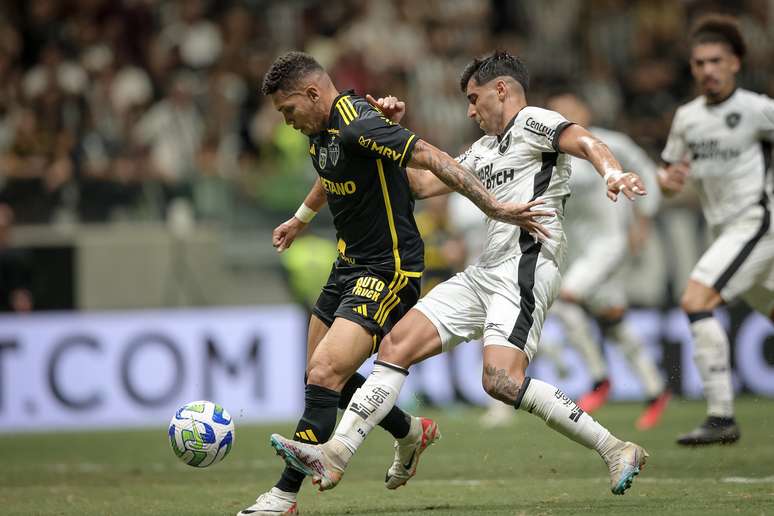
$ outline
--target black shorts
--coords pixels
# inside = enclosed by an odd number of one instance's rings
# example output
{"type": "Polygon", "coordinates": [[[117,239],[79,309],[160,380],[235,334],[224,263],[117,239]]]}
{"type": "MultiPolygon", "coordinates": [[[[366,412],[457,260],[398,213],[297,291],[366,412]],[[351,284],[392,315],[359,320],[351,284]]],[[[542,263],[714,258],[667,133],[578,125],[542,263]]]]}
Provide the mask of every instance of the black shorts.
{"type": "Polygon", "coordinates": [[[416,272],[411,277],[404,273],[380,266],[350,265],[337,260],[312,312],[330,327],[337,316],[359,324],[374,336],[374,353],[378,348],[378,344],[404,314],[417,303],[420,291],[420,278],[416,272]]]}

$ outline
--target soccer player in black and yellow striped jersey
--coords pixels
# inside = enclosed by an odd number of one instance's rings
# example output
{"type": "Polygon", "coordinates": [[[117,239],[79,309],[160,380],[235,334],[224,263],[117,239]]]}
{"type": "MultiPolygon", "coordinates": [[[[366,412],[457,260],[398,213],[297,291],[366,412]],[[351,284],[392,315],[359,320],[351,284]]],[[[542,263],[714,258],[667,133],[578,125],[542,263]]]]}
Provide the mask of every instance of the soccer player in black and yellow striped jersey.
{"type": "MultiPolygon", "coordinates": [[[[320,444],[329,438],[336,424],[337,407],[345,408],[364,378],[355,371],[376,350],[381,339],[417,301],[423,264],[423,245],[413,217],[414,205],[405,166],[433,171],[445,184],[467,196],[491,218],[518,225],[537,235],[547,234],[545,229],[535,218],[554,215],[539,209],[540,201],[525,203],[500,203],[486,190],[475,175],[454,160],[407,129],[385,118],[380,111],[352,91],[339,92],[324,69],[310,55],[291,51],[277,58],[263,79],[263,91],[288,123],[310,138],[309,154],[320,177],[293,218],[276,228],[272,242],[279,252],[286,248],[326,202],[332,211],[338,240],[339,255],[312,313],[309,329],[305,411],[294,435],[297,440],[320,444]]],[[[379,424],[394,435],[399,449],[424,446],[439,436],[435,423],[425,418],[411,417],[396,408],[379,424]]],[[[239,514],[296,514],[295,499],[304,475],[287,468],[276,486],[239,514]]],[[[409,473],[401,478],[390,477],[386,486],[393,489],[406,483],[409,473]]]]}

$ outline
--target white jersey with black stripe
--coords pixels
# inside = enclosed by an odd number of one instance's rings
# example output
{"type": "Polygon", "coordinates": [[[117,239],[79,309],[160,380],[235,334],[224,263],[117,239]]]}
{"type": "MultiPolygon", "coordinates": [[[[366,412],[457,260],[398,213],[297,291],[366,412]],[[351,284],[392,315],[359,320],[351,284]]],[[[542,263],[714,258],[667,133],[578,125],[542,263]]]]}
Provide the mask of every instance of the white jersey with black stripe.
{"type": "Polygon", "coordinates": [[[745,210],[761,202],[764,192],[771,189],[771,181],[767,185],[766,170],[771,151],[771,143],[774,139],[774,99],[742,89],[737,89],[730,97],[720,103],[708,104],[705,97],[701,96],[682,106],[676,112],[666,146],[662,153],[662,159],[669,163],[687,160],[690,164],[690,177],[698,192],[706,219],[713,226],[723,225],[745,210]]]}
{"type": "MultiPolygon", "coordinates": [[[[528,106],[519,111],[501,136],[484,136],[472,145],[467,151],[457,158],[460,163],[476,173],[484,185],[499,201],[525,203],[535,199],[543,199],[546,203],[539,208],[550,208],[556,212],[556,216],[540,221],[552,235],[541,244],[540,253],[552,259],[561,267],[564,262],[566,253],[566,241],[563,230],[564,202],[570,192],[569,183],[571,169],[569,156],[558,151],[558,134],[571,123],[554,111],[528,106]]],[[[486,246],[476,265],[487,267],[494,266],[509,258],[523,254],[524,250],[535,244],[534,238],[516,226],[487,218],[486,246]]]]}

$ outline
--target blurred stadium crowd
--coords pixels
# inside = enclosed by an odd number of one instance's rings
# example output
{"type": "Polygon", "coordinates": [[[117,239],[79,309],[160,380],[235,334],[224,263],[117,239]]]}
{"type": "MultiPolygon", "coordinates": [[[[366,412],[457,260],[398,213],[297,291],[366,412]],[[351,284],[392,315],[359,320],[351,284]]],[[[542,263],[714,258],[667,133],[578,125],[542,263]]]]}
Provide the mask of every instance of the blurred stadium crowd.
{"type": "Polygon", "coordinates": [[[698,13],[713,11],[738,15],[750,50],[740,81],[744,87],[774,95],[774,0],[722,2],[655,0],[394,0],[284,0],[19,0],[0,3],[0,202],[11,206],[16,224],[55,224],[64,222],[163,221],[171,201],[179,197],[189,202],[197,219],[232,225],[248,219],[281,220],[296,208],[315,176],[306,154],[306,138],[286,125],[259,91],[263,75],[277,53],[292,48],[309,51],[330,71],[338,87],[406,99],[409,107],[405,125],[452,154],[478,137],[478,129],[465,118],[465,99],[458,89],[459,72],[470,58],[499,47],[523,56],[532,74],[531,103],[540,105],[542,96],[558,81],[568,81],[590,101],[598,124],[625,131],[656,159],[666,138],[674,109],[693,94],[685,50],[686,29],[698,13]]]}

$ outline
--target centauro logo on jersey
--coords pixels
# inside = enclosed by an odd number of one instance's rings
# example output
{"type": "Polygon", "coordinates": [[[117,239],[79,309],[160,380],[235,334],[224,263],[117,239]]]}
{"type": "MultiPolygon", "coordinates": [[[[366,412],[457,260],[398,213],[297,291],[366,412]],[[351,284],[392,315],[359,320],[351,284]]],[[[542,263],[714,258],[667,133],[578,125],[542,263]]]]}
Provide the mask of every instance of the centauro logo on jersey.
{"type": "Polygon", "coordinates": [[[361,277],[357,279],[356,284],[352,291],[354,295],[361,296],[374,301],[378,301],[385,286],[385,283],[377,278],[373,277],[361,277]]]}
{"type": "Polygon", "coordinates": [[[323,187],[327,192],[339,195],[348,195],[352,194],[356,192],[356,184],[354,181],[338,182],[331,181],[325,178],[321,178],[321,182],[323,187]]]}
{"type": "Polygon", "coordinates": [[[528,117],[525,123],[525,129],[536,134],[542,135],[548,138],[553,138],[556,130],[555,128],[552,128],[542,123],[537,121],[531,117],[528,117]]]}
{"type": "Polygon", "coordinates": [[[398,161],[401,157],[401,153],[394,150],[384,145],[381,145],[372,139],[366,138],[361,135],[358,139],[358,143],[364,148],[381,155],[394,161],[398,161]]]}

